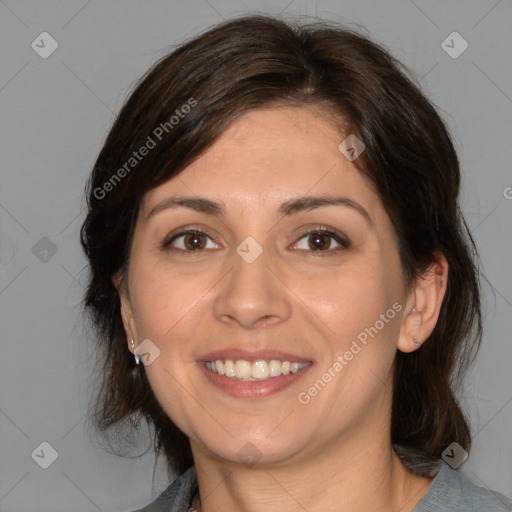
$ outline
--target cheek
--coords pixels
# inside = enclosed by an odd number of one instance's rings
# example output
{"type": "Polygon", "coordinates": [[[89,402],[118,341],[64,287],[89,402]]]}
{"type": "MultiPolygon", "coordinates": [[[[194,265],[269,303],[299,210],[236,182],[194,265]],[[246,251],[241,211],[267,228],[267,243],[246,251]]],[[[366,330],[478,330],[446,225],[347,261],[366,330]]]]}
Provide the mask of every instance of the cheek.
{"type": "Polygon", "coordinates": [[[371,395],[379,390],[382,382],[386,382],[396,351],[396,343],[400,327],[400,312],[403,308],[400,282],[400,269],[383,259],[378,260],[369,256],[330,273],[310,279],[298,278],[294,291],[313,314],[309,314],[310,321],[315,323],[327,342],[323,347],[319,363],[319,372],[327,371],[338,360],[336,375],[340,375],[333,387],[345,396],[350,396],[355,400],[354,387],[360,390],[361,394],[371,395]]]}
{"type": "Polygon", "coordinates": [[[345,268],[306,280],[298,275],[294,290],[299,298],[322,320],[332,333],[340,336],[357,334],[357,330],[372,324],[390,307],[396,298],[396,293],[388,279],[373,262],[368,261],[346,266],[345,268]]]}
{"type": "Polygon", "coordinates": [[[207,275],[199,279],[197,275],[180,272],[174,267],[170,265],[160,256],[154,257],[151,253],[145,252],[141,254],[132,255],[130,271],[130,293],[138,330],[142,329],[141,335],[148,337],[152,335],[158,338],[164,337],[179,323],[192,312],[204,294],[210,280],[207,275]]]}
{"type": "Polygon", "coordinates": [[[144,368],[151,387],[157,399],[178,427],[187,431],[191,429],[190,418],[190,406],[200,402],[195,382],[191,378],[196,364],[193,351],[194,337],[200,337],[198,327],[205,315],[203,298],[208,288],[208,279],[195,279],[190,276],[178,275],[167,270],[163,271],[153,264],[144,266],[144,272],[137,273],[134,265],[133,280],[133,308],[139,341],[149,338],[158,348],[159,354],[152,364],[144,368]],[[198,396],[196,400],[190,400],[190,396],[198,396]]]}

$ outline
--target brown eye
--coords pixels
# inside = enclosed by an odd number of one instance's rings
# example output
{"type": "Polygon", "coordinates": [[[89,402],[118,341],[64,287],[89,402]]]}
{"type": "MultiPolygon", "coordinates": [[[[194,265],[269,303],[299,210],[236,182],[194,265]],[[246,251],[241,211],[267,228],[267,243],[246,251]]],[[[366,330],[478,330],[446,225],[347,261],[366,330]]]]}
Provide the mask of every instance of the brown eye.
{"type": "Polygon", "coordinates": [[[190,250],[203,249],[206,245],[206,240],[204,235],[196,233],[191,233],[184,235],[183,241],[186,248],[190,250]]]}
{"type": "Polygon", "coordinates": [[[295,248],[307,252],[325,253],[329,254],[341,250],[349,248],[350,244],[344,236],[335,232],[323,229],[313,229],[304,234],[295,245],[295,248]]]}
{"type": "Polygon", "coordinates": [[[312,233],[308,235],[308,241],[309,247],[313,250],[322,250],[329,249],[331,244],[331,237],[324,233],[312,233]]]}
{"type": "Polygon", "coordinates": [[[188,231],[177,234],[169,240],[163,243],[163,248],[168,249],[172,249],[185,252],[201,251],[205,249],[214,249],[219,247],[209,236],[202,232],[198,231],[188,231]]]}

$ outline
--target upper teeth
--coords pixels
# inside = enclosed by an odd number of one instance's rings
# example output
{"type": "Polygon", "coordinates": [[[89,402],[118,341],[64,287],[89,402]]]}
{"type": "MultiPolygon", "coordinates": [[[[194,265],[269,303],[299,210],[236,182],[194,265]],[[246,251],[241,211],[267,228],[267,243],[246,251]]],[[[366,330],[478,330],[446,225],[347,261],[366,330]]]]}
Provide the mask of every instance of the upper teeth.
{"type": "Polygon", "coordinates": [[[307,363],[302,363],[286,361],[274,360],[267,361],[263,360],[252,362],[244,360],[227,360],[225,361],[218,360],[206,362],[206,367],[213,372],[230,378],[242,380],[265,380],[269,378],[291,373],[295,373],[305,367],[307,363]]]}

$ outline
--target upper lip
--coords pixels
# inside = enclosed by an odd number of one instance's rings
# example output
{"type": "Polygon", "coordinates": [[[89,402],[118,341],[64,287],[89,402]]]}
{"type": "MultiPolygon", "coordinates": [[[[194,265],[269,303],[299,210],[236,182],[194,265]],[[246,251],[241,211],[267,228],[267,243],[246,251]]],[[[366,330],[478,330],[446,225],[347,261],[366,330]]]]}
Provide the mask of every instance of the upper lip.
{"type": "Polygon", "coordinates": [[[263,360],[275,360],[295,362],[310,362],[310,360],[299,356],[272,349],[263,349],[251,351],[235,348],[230,349],[216,350],[203,355],[198,358],[198,361],[204,361],[202,362],[221,360],[244,360],[252,362],[263,360]]]}

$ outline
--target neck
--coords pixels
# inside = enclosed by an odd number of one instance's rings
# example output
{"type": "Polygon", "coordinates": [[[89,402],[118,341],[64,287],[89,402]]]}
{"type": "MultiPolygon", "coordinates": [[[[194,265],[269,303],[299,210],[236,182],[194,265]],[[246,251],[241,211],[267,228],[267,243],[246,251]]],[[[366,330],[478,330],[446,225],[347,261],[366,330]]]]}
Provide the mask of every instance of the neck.
{"type": "Polygon", "coordinates": [[[295,460],[287,464],[248,467],[240,464],[231,464],[206,456],[192,443],[201,499],[194,502],[194,509],[198,512],[207,512],[219,510],[251,512],[269,512],[278,509],[301,509],[310,512],[340,511],[365,512],[369,510],[411,512],[425,493],[433,479],[416,475],[406,468],[392,449],[388,436],[377,436],[363,444],[346,443],[335,443],[313,460],[301,461],[295,460]]]}

